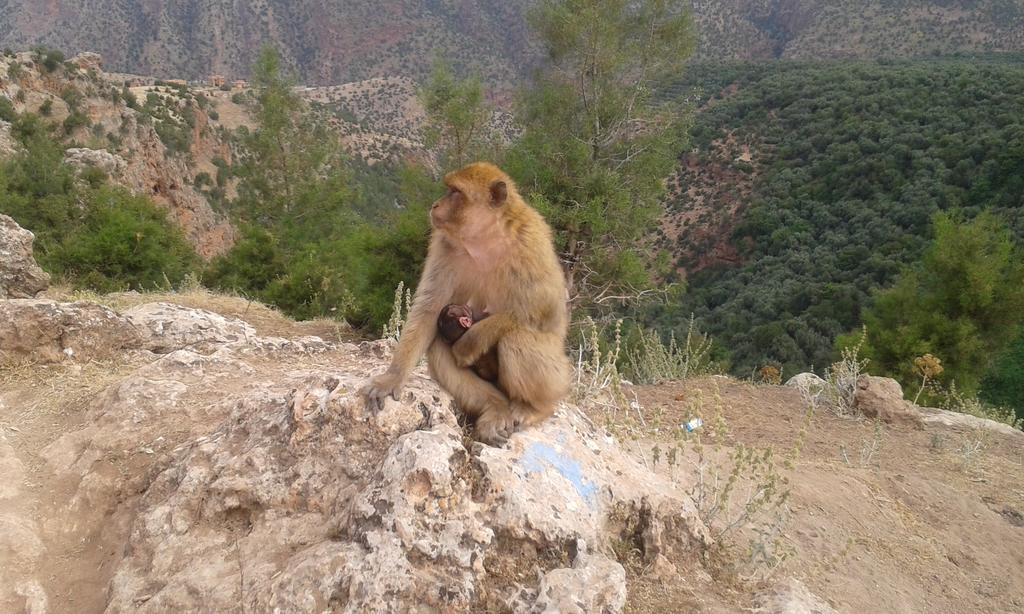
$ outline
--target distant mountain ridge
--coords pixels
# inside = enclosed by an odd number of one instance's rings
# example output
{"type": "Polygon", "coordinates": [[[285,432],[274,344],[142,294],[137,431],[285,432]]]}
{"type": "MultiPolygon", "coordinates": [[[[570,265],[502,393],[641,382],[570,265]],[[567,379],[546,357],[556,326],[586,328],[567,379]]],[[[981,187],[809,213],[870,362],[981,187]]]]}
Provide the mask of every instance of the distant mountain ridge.
{"type": "MultiPolygon", "coordinates": [[[[532,0],[352,0],[330,3],[323,0],[180,0],[176,2],[140,2],[132,0],[0,0],[0,46],[21,49],[40,43],[72,53],[95,50],[103,55],[108,69],[173,78],[201,78],[213,73],[245,78],[261,44],[273,43],[304,83],[333,84],[374,77],[395,76],[422,77],[438,53],[494,82],[525,75],[538,56],[524,16],[532,0]]],[[[1024,51],[1024,4],[1014,0],[870,0],[862,3],[839,0],[690,0],[701,39],[699,55],[706,59],[851,58],[1024,51]]]]}

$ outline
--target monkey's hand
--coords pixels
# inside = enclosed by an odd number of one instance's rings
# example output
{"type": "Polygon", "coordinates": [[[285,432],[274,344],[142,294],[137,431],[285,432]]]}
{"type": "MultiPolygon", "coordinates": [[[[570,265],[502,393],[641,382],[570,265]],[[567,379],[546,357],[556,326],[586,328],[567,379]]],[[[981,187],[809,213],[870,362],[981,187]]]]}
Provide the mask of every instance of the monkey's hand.
{"type": "Polygon", "coordinates": [[[368,381],[360,391],[366,400],[366,405],[368,409],[374,412],[380,411],[384,405],[387,396],[391,396],[393,399],[398,400],[398,395],[404,383],[404,378],[398,373],[389,370],[372,378],[368,381]]]}
{"type": "Polygon", "coordinates": [[[452,351],[456,364],[460,367],[464,368],[472,366],[487,352],[510,330],[514,327],[514,322],[509,314],[495,314],[474,324],[452,345],[452,351]]]}

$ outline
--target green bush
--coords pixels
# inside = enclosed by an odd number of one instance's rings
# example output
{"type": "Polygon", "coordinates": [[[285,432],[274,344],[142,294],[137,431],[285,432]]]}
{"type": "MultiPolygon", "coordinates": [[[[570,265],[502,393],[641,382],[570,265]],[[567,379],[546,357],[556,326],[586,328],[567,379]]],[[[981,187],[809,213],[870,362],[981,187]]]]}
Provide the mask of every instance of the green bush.
{"type": "Polygon", "coordinates": [[[62,162],[64,148],[55,141],[35,115],[25,114],[17,119],[13,132],[26,150],[0,165],[0,212],[12,216],[19,224],[35,233],[35,256],[43,268],[74,285],[102,291],[129,288],[143,289],[180,281],[199,261],[183,234],[154,203],[143,197],[133,196],[123,189],[107,187],[105,174],[99,169],[85,169],[77,182],[73,171],[62,162]]]}
{"type": "Polygon", "coordinates": [[[166,214],[147,199],[132,195],[119,188],[104,187],[89,192],[86,209],[78,227],[57,248],[53,262],[56,272],[78,286],[104,291],[124,289],[151,289],[177,283],[196,268],[197,257],[181,230],[167,219],[166,214]]]}
{"type": "Polygon", "coordinates": [[[10,99],[6,97],[0,97],[0,120],[10,122],[14,120],[17,114],[10,99]]]}
{"type": "Polygon", "coordinates": [[[88,126],[90,122],[87,116],[82,112],[75,110],[64,120],[63,127],[65,134],[70,135],[78,128],[88,126]]]}
{"type": "Polygon", "coordinates": [[[50,73],[54,72],[63,65],[65,58],[63,52],[55,49],[50,49],[43,47],[39,47],[34,50],[34,59],[42,68],[45,72],[50,73]]]}

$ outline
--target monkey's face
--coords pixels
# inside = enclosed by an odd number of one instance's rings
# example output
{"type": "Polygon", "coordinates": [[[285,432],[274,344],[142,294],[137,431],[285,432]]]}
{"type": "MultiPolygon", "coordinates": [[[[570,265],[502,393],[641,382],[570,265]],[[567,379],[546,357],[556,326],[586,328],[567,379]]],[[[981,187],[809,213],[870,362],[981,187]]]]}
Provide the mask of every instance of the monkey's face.
{"type": "Polygon", "coordinates": [[[445,195],[433,203],[430,212],[430,218],[433,227],[440,230],[450,230],[460,228],[467,216],[467,210],[472,208],[472,202],[463,191],[450,185],[445,195]]]}
{"type": "Polygon", "coordinates": [[[507,186],[502,180],[483,184],[455,174],[446,178],[447,193],[432,204],[430,213],[431,223],[434,228],[464,240],[482,236],[500,219],[507,196],[507,186]]]}

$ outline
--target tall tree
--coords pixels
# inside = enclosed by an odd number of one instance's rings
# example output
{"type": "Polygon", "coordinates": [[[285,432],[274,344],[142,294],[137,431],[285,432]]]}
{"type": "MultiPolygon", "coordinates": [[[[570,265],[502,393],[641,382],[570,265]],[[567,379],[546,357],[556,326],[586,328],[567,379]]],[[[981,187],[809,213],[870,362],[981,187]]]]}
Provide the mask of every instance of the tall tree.
{"type": "Polygon", "coordinates": [[[519,116],[525,132],[509,153],[508,167],[556,229],[558,244],[575,302],[589,305],[637,297],[649,289],[652,254],[641,243],[656,221],[665,183],[682,144],[685,113],[678,102],[660,100],[655,94],[657,83],[680,72],[694,45],[693,27],[684,2],[665,0],[542,0],[529,17],[547,50],[548,62],[524,94],[519,116]]]}
{"type": "Polygon", "coordinates": [[[492,111],[485,102],[482,85],[479,79],[473,76],[462,78],[456,76],[450,64],[442,60],[436,60],[429,79],[419,93],[419,98],[426,112],[427,120],[424,132],[426,146],[437,153],[439,166],[445,170],[458,168],[478,158],[492,158],[496,151],[493,140],[489,138],[487,127],[492,111]]]}
{"type": "Polygon", "coordinates": [[[866,353],[875,368],[893,375],[909,386],[917,376],[912,371],[914,358],[927,353],[939,356],[945,368],[943,379],[955,381],[958,389],[972,394],[978,392],[981,379],[997,356],[1015,339],[1018,328],[1024,321],[1024,263],[1009,231],[999,219],[988,213],[982,213],[970,222],[963,222],[945,213],[934,217],[934,238],[919,266],[903,273],[892,287],[878,293],[863,318],[868,330],[866,353]]]}
{"type": "Polygon", "coordinates": [[[261,51],[253,69],[253,82],[256,99],[254,109],[257,128],[244,138],[246,155],[238,171],[243,180],[239,187],[240,212],[250,221],[265,225],[285,224],[319,236],[329,228],[323,226],[324,217],[334,218],[350,209],[349,175],[346,171],[340,143],[337,136],[325,122],[317,119],[302,99],[295,93],[293,80],[283,73],[278,52],[270,46],[261,51]]]}

